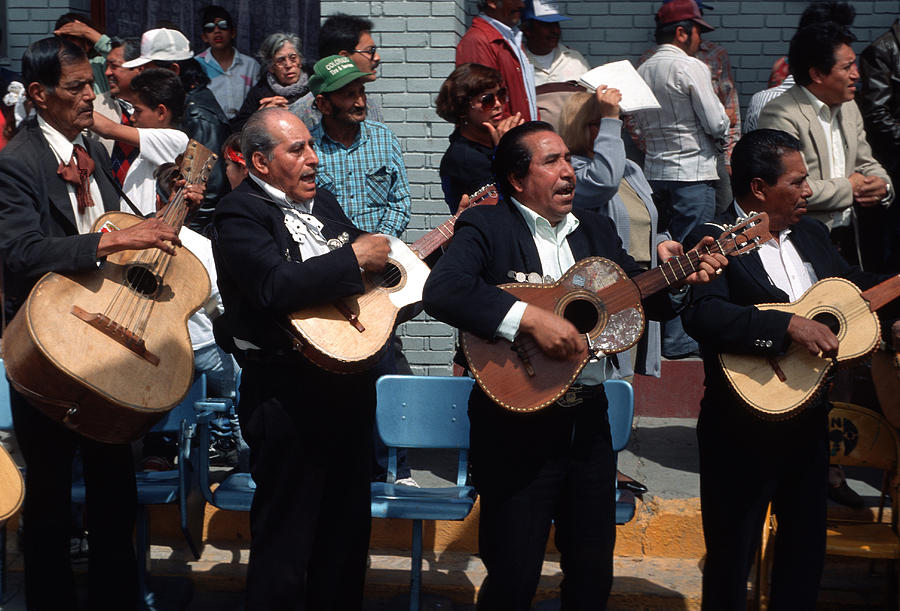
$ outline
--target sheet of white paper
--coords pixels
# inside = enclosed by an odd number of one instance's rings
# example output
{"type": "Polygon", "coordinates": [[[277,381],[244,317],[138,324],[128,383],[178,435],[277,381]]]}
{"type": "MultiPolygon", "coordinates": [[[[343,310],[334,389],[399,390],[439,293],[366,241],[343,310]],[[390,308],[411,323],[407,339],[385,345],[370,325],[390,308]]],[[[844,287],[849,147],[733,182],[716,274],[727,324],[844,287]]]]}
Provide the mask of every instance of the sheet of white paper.
{"type": "Polygon", "coordinates": [[[620,105],[622,112],[628,113],[639,110],[660,108],[660,104],[649,87],[632,65],[629,60],[621,60],[596,67],[583,75],[580,79],[580,83],[593,90],[602,85],[618,89],[622,94],[620,105]]]}

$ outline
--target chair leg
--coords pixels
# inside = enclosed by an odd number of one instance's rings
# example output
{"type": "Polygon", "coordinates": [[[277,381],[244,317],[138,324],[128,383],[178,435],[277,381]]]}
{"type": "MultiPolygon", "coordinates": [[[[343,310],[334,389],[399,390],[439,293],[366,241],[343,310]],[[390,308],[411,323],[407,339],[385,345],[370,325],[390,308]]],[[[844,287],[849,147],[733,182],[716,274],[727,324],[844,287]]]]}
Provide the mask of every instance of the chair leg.
{"type": "Polygon", "coordinates": [[[421,576],[422,554],[423,524],[423,520],[412,520],[412,546],[411,585],[409,599],[409,607],[410,611],[418,611],[420,604],[421,576]]]}
{"type": "Polygon", "coordinates": [[[148,578],[150,559],[150,549],[149,538],[150,534],[149,513],[146,506],[139,504],[137,509],[136,520],[136,551],[138,571],[138,581],[140,597],[144,604],[144,609],[151,611],[155,609],[154,593],[149,589],[148,582],[148,578]]]}

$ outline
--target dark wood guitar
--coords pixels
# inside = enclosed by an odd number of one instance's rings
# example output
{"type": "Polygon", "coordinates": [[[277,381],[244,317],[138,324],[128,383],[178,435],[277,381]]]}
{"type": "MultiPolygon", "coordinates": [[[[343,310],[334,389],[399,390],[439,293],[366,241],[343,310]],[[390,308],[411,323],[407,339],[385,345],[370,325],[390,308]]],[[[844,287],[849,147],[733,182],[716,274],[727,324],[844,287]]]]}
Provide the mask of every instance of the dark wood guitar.
{"type": "MultiPolygon", "coordinates": [[[[11,384],[46,415],[85,436],[107,443],[124,443],[139,438],[186,395],[193,378],[193,354],[186,321],[208,298],[211,283],[201,262],[185,247],[176,247],[176,257],[157,249],[121,251],[109,256],[100,270],[77,273],[48,273],[38,280],[29,296],[7,328],[4,337],[4,361],[11,384]]],[[[181,171],[188,184],[205,182],[217,157],[193,140],[185,153],[181,171]]],[[[183,187],[173,193],[162,219],[179,230],[189,210],[183,187]]],[[[129,227],[143,221],[139,216],[113,211],[98,218],[92,231],[111,231],[129,227]]]]}
{"type": "MultiPolygon", "coordinates": [[[[482,390],[499,405],[512,411],[527,412],[539,410],[557,401],[575,380],[592,356],[617,353],[628,349],[636,343],[644,332],[645,320],[641,300],[663,289],[676,285],[698,269],[699,253],[690,252],[683,256],[672,258],[657,267],[630,279],[620,267],[608,259],[593,257],[578,262],[553,284],[512,283],[498,286],[523,301],[551,311],[569,320],[587,338],[584,347],[576,357],[568,360],[556,360],[545,355],[530,335],[521,333],[513,343],[500,338],[486,340],[467,332],[461,333],[461,344],[471,370],[482,390]]],[[[770,239],[767,214],[760,212],[727,229],[706,252],[736,255],[748,252],[770,239]]]]}
{"type": "Polygon", "coordinates": [[[830,327],[839,340],[838,354],[834,360],[811,354],[805,347],[792,343],[783,354],[775,357],[741,354],[719,354],[719,360],[726,378],[737,395],[754,413],[766,419],[779,420],[794,416],[818,396],[832,367],[855,362],[868,356],[878,345],[881,335],[879,319],[874,312],[900,295],[900,276],[895,276],[862,293],[852,282],[839,278],[826,278],[815,283],[796,302],[763,304],[755,306],[761,310],[779,310],[816,320],[830,327]]]}
{"type": "MultiPolygon", "coordinates": [[[[409,246],[399,239],[387,235],[391,246],[388,267],[379,274],[364,273],[366,292],[330,303],[304,309],[288,315],[289,327],[301,353],[318,366],[336,373],[351,373],[368,369],[380,359],[393,333],[400,311],[421,301],[423,287],[431,269],[423,260],[452,238],[456,221],[461,211],[409,246]]],[[[471,195],[469,207],[496,204],[498,195],[494,185],[487,185],[471,195]]]]}

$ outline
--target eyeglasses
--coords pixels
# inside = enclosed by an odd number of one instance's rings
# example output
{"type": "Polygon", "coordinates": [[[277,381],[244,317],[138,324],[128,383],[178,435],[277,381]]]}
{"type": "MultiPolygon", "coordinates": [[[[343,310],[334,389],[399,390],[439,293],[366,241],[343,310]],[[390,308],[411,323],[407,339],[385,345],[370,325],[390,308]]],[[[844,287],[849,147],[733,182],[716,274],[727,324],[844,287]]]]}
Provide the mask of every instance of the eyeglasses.
{"type": "Polygon", "coordinates": [[[505,104],[508,99],[507,88],[500,88],[496,93],[492,92],[485,93],[473,103],[473,107],[477,107],[480,105],[481,110],[488,111],[494,107],[498,101],[501,104],[505,104]]]}
{"type": "Polygon", "coordinates": [[[291,65],[299,64],[300,60],[299,54],[292,53],[281,57],[275,58],[273,63],[277,66],[282,68],[291,65]]]}
{"type": "Polygon", "coordinates": [[[361,50],[357,49],[352,50],[353,53],[359,53],[364,55],[368,55],[370,61],[374,61],[374,57],[377,53],[377,46],[373,46],[366,49],[361,50]]]}
{"type": "Polygon", "coordinates": [[[221,30],[230,30],[231,26],[230,22],[226,19],[222,19],[217,21],[207,23],[203,25],[203,31],[206,33],[210,33],[214,31],[217,26],[221,30]]]}

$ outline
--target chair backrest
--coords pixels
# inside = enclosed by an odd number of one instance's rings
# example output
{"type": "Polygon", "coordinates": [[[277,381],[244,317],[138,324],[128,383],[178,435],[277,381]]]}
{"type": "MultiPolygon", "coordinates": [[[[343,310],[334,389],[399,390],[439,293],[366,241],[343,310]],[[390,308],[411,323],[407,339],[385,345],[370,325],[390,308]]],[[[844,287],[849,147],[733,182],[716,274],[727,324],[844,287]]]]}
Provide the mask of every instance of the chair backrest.
{"type": "Polygon", "coordinates": [[[468,400],[475,380],[465,377],[387,375],[379,378],[376,384],[377,405],[376,420],[378,431],[387,446],[406,448],[468,448],[469,441],[468,400]]]}
{"type": "Polygon", "coordinates": [[[634,394],[632,385],[624,380],[608,380],[603,383],[608,402],[608,415],[612,440],[612,447],[614,451],[618,452],[624,449],[628,442],[631,434],[634,410],[634,394]]]}
{"type": "Polygon", "coordinates": [[[881,415],[871,410],[850,403],[834,402],[834,406],[829,413],[828,420],[831,462],[835,464],[878,468],[896,474],[900,458],[900,437],[892,425],[881,415]]]}
{"type": "Polygon", "coordinates": [[[2,359],[0,359],[0,430],[12,430],[13,426],[11,410],[10,393],[9,384],[5,372],[5,366],[2,359]]]}
{"type": "Polygon", "coordinates": [[[196,419],[194,404],[206,398],[206,379],[205,374],[201,374],[194,381],[189,389],[187,394],[182,401],[166,414],[164,418],[155,424],[151,430],[155,432],[166,432],[181,431],[182,424],[183,420],[190,424],[194,423],[196,419]]]}

